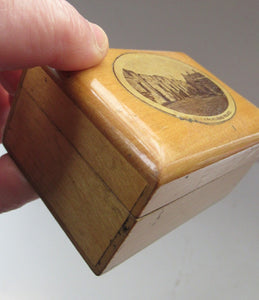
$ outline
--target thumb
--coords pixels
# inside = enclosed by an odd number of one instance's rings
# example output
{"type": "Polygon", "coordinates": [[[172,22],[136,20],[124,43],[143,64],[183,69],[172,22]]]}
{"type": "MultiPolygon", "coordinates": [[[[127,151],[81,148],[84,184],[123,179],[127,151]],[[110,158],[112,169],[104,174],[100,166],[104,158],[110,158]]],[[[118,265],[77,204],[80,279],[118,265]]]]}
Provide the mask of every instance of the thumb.
{"type": "Polygon", "coordinates": [[[0,45],[0,70],[10,70],[36,66],[37,65],[48,65],[61,70],[77,70],[90,67],[100,62],[107,52],[108,44],[108,40],[106,35],[100,27],[87,21],[66,0],[28,0],[24,1],[18,0],[1,0],[0,5],[0,30],[1,34],[0,45]]]}

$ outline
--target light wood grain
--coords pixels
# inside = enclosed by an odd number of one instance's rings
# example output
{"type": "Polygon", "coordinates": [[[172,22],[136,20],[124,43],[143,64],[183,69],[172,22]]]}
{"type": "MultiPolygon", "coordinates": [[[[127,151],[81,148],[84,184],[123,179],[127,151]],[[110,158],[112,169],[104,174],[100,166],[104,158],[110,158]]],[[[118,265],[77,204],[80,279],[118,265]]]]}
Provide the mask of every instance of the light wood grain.
{"type": "Polygon", "coordinates": [[[140,215],[140,218],[188,194],[218,178],[231,171],[241,167],[242,166],[253,162],[259,159],[259,144],[258,144],[239,152],[231,156],[221,160],[208,166],[193,172],[171,182],[166,184],[159,187],[152,196],[143,210],[140,215]]]}
{"type": "Polygon", "coordinates": [[[162,55],[182,61],[200,70],[221,84],[233,97],[236,107],[236,112],[233,118],[221,124],[209,125],[181,120],[154,108],[139,100],[125,89],[117,80],[113,72],[112,64],[117,57],[123,53],[140,52],[135,50],[110,49],[106,59],[97,67],[86,71],[71,73],[61,73],[56,79],[64,91],[78,104],[81,109],[92,121],[96,126],[129,161],[133,166],[147,177],[153,179],[162,185],[231,155],[257,143],[259,139],[259,111],[255,106],[226,85],[192,59],[183,53],[173,52],[148,51],[152,53],[162,55]]]}
{"type": "Polygon", "coordinates": [[[15,111],[7,133],[6,147],[17,163],[28,177],[30,181],[67,233],[72,239],[91,266],[97,264],[103,253],[109,245],[129,215],[128,210],[120,203],[116,197],[90,166],[85,162],[74,148],[67,141],[52,124],[27,93],[23,90],[17,103],[15,111]],[[11,149],[14,144],[16,149],[11,149]]]}
{"type": "Polygon", "coordinates": [[[135,225],[127,237],[106,268],[104,272],[108,271],[125,260],[138,252],[177,227],[215,203],[227,195],[246,173],[250,168],[252,163],[249,163],[235,170],[230,172],[187,195],[182,197],[179,199],[141,218],[138,218],[135,225]]]}
{"type": "Polygon", "coordinates": [[[146,182],[143,178],[95,127],[85,116],[82,112],[64,93],[55,83],[43,69],[36,68],[29,71],[24,82],[23,87],[35,101],[42,111],[47,115],[49,119],[62,133],[79,153],[95,170],[128,209],[131,210],[136,201],[146,186],[146,182]],[[42,80],[46,83],[42,85],[42,80]]]}
{"type": "Polygon", "coordinates": [[[254,160],[258,159],[259,131],[259,110],[188,56],[182,53],[111,49],[103,62],[96,67],[79,72],[59,72],[48,67],[38,67],[25,71],[9,117],[4,136],[4,143],[9,153],[48,207],[94,272],[98,274],[113,267],[155,240],[217,201],[232,189],[254,160]],[[202,83],[209,89],[207,100],[213,107],[195,104],[202,103],[202,97],[189,97],[188,90],[192,96],[196,90],[195,85],[182,84],[178,73],[175,79],[165,64],[165,68],[170,74],[163,77],[153,65],[144,65],[147,69],[146,73],[135,64],[136,70],[120,69],[126,74],[125,78],[118,75],[115,63],[121,56],[132,53],[144,54],[148,57],[158,57],[161,62],[173,59],[173,63],[187,65],[185,76],[189,78],[203,90],[202,83]],[[188,97],[179,102],[167,98],[173,93],[174,84],[182,86],[188,97]],[[168,106],[160,106],[166,102],[180,110],[191,109],[194,113],[194,120],[185,118],[185,114],[171,114],[168,106]],[[225,115],[217,112],[210,119],[212,107],[222,110],[227,102],[231,109],[225,115]],[[199,120],[200,108],[205,116],[199,120]],[[145,102],[146,94],[151,98],[145,102]],[[189,100],[192,107],[186,107],[189,100]],[[198,84],[194,79],[199,78],[198,84]]]}

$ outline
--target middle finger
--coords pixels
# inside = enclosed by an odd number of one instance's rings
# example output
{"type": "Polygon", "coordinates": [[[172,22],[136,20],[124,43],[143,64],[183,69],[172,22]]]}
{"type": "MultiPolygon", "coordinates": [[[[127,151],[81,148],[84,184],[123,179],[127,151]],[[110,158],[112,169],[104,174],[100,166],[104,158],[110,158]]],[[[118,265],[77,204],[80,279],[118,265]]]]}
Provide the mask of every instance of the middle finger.
{"type": "Polygon", "coordinates": [[[0,72],[0,83],[10,95],[14,95],[16,90],[18,86],[19,80],[22,73],[22,71],[21,70],[18,70],[14,71],[4,71],[0,72]]]}

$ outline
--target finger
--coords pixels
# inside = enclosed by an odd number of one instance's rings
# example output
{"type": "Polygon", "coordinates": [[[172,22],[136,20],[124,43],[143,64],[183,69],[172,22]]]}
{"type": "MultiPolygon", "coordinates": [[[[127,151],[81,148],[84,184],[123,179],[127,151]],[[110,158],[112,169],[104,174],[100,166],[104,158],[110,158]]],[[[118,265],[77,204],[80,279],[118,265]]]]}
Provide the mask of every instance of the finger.
{"type": "Polygon", "coordinates": [[[26,203],[33,200],[38,197],[29,184],[24,178],[8,154],[6,154],[0,158],[0,213],[13,209],[20,207],[26,203]]]}
{"type": "Polygon", "coordinates": [[[0,85],[0,143],[2,142],[2,138],[4,127],[9,111],[10,107],[9,102],[9,95],[7,91],[1,86],[1,83],[0,85]]]}
{"type": "Polygon", "coordinates": [[[15,92],[17,88],[22,71],[20,70],[16,71],[4,71],[0,72],[0,83],[10,95],[14,95],[15,92]]]}
{"type": "Polygon", "coordinates": [[[0,3],[0,26],[1,30],[0,49],[0,70],[12,70],[39,65],[48,65],[61,70],[76,70],[90,67],[100,62],[107,52],[108,42],[106,35],[100,27],[87,21],[67,1],[61,0],[28,0],[24,1],[18,0],[2,0],[0,3]]]}

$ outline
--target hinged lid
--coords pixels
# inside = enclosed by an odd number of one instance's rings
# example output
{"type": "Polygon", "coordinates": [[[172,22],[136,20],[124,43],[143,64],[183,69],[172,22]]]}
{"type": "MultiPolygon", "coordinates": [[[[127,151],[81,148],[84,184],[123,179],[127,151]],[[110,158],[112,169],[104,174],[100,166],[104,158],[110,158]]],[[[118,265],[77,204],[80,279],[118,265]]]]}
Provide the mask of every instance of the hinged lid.
{"type": "Polygon", "coordinates": [[[252,104],[246,100],[185,54],[181,53],[111,49],[103,62],[96,67],[80,72],[69,72],[54,74],[66,92],[115,146],[145,177],[162,185],[231,155],[257,143],[259,139],[259,110],[252,104]]]}

